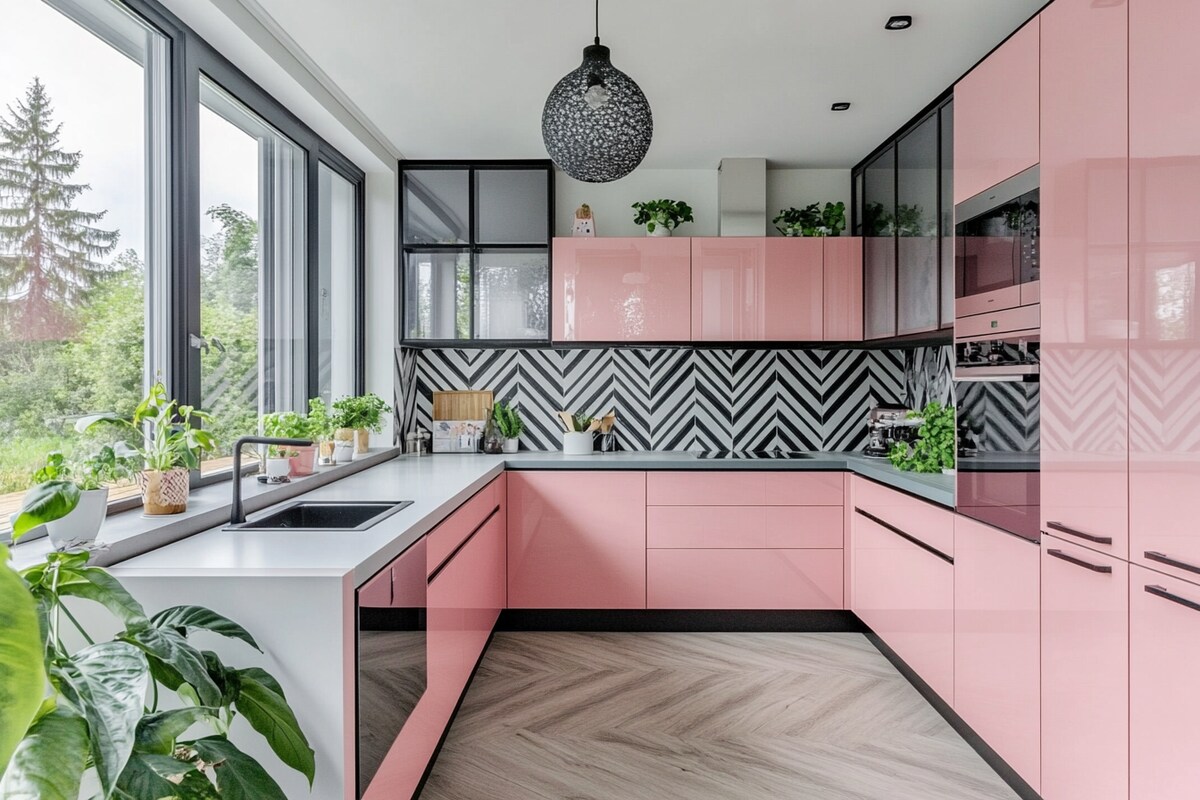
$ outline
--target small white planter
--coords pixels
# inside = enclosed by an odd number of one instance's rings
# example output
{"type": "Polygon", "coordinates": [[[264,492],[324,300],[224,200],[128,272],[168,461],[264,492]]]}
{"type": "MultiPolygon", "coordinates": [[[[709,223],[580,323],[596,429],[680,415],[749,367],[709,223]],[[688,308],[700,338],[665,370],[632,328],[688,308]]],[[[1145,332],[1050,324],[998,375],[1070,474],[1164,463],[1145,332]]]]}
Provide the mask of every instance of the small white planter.
{"type": "Polygon", "coordinates": [[[94,490],[82,491],[78,505],[65,517],[45,524],[48,537],[55,548],[60,549],[65,547],[90,544],[95,541],[107,513],[108,488],[94,490]]]}
{"type": "Polygon", "coordinates": [[[565,455],[590,455],[593,451],[593,434],[590,432],[563,432],[563,451],[565,455]]]}
{"type": "Polygon", "coordinates": [[[670,237],[672,234],[672,229],[662,224],[656,224],[654,231],[647,231],[647,235],[651,237],[670,237]]]}
{"type": "Polygon", "coordinates": [[[288,481],[291,468],[290,457],[268,457],[266,463],[267,483],[283,483],[288,481]]]}
{"type": "Polygon", "coordinates": [[[519,438],[513,437],[515,438],[506,438],[503,443],[502,452],[507,454],[516,453],[519,451],[519,438]]]}
{"type": "Polygon", "coordinates": [[[353,441],[347,440],[337,440],[334,446],[334,464],[347,464],[352,462],[354,458],[354,445],[353,441]]]}

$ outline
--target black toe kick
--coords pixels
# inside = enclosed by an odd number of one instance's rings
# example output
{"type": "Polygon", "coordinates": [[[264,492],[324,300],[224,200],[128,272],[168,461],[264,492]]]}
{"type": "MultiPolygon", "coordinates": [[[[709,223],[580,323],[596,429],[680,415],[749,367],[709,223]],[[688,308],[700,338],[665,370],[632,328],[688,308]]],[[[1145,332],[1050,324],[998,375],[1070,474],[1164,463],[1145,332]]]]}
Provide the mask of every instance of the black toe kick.
{"type": "Polygon", "coordinates": [[[496,631],[625,632],[838,632],[865,633],[868,629],[853,612],[841,610],[664,610],[624,609],[599,610],[557,609],[507,609],[501,612],[496,631]]]}

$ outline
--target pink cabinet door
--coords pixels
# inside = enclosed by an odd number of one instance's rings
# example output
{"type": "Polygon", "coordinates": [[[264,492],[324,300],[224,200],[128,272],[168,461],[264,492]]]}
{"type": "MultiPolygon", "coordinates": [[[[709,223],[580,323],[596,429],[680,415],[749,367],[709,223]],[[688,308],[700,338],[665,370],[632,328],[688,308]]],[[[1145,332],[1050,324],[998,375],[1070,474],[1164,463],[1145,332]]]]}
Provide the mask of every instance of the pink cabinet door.
{"type": "Polygon", "coordinates": [[[518,471],[508,473],[508,606],[515,608],[601,609],[646,608],[646,472],[518,471]]]}
{"type": "Polygon", "coordinates": [[[1038,544],[958,515],[955,519],[954,604],[954,709],[1036,791],[1040,786],[1040,674],[1039,549],[1038,544]]]}
{"type": "Polygon", "coordinates": [[[1039,22],[1035,17],[958,82],[954,89],[954,202],[958,203],[1038,163],[1039,157],[1039,22]]]}
{"type": "Polygon", "coordinates": [[[824,305],[822,319],[824,341],[861,341],[863,337],[863,243],[862,237],[823,237],[824,253],[824,305]]]}
{"type": "Polygon", "coordinates": [[[1200,139],[1194,134],[1200,124],[1200,87],[1194,79],[1200,67],[1200,50],[1196,47],[1195,32],[1200,29],[1200,4],[1181,0],[1140,0],[1130,4],[1129,75],[1131,182],[1130,305],[1134,335],[1130,345],[1130,560],[1190,581],[1200,581],[1200,527],[1195,522],[1194,504],[1200,493],[1200,442],[1196,437],[1196,411],[1200,397],[1200,310],[1194,305],[1196,264],[1200,261],[1200,139]]]}
{"type": "Polygon", "coordinates": [[[1041,476],[1042,528],[1082,545],[1123,558],[1128,554],[1129,329],[1126,244],[1128,223],[1126,48],[1128,4],[1099,4],[1086,0],[1057,0],[1042,13],[1041,261],[1048,266],[1042,275],[1041,476]]]}
{"type": "Polygon", "coordinates": [[[704,548],[709,549],[803,549],[816,548],[839,549],[843,548],[843,507],[829,506],[651,506],[647,508],[647,546],[651,548],[672,549],[704,548]]]}
{"type": "Polygon", "coordinates": [[[1130,800],[1194,800],[1200,793],[1200,737],[1200,683],[1195,676],[1200,659],[1200,586],[1131,565],[1129,602],[1130,668],[1130,800]]]}
{"type": "Polygon", "coordinates": [[[504,501],[505,474],[501,474],[473,496],[433,529],[428,536],[427,569],[430,574],[440,566],[468,536],[472,534],[496,509],[501,507],[504,501]]]}
{"type": "Polygon", "coordinates": [[[392,578],[391,565],[371,578],[357,590],[358,603],[360,607],[369,608],[386,608],[392,605],[392,578]]]}
{"type": "Polygon", "coordinates": [[[1128,563],[1047,535],[1042,539],[1041,610],[1041,705],[1042,773],[1040,793],[1045,800],[1126,800],[1128,796],[1128,653],[1128,563]]]}
{"type": "Polygon", "coordinates": [[[890,488],[865,478],[857,476],[851,478],[855,486],[854,506],[881,520],[885,524],[897,527],[928,545],[951,557],[955,554],[954,531],[955,515],[948,509],[890,488]]]}
{"type": "Polygon", "coordinates": [[[843,554],[841,549],[652,549],[647,551],[647,607],[657,609],[838,609],[843,607],[843,554]]]}
{"type": "Polygon", "coordinates": [[[757,299],[761,309],[761,336],[744,338],[759,338],[775,341],[818,341],[823,339],[824,276],[824,239],[815,237],[768,237],[766,241],[766,252],[763,276],[757,299]]]}
{"type": "Polygon", "coordinates": [[[691,248],[688,238],[647,237],[643,238],[554,238],[553,243],[552,295],[553,339],[561,342],[688,341],[691,337],[691,248]]]}
{"type": "Polygon", "coordinates": [[[647,473],[647,503],[653,506],[794,506],[843,505],[843,473],[821,471],[761,472],[741,471],[727,472],[713,471],[659,472],[647,473]]]}
{"type": "Polygon", "coordinates": [[[953,564],[857,513],[853,525],[853,558],[854,610],[860,618],[949,704],[954,704],[954,571],[953,564]]]}

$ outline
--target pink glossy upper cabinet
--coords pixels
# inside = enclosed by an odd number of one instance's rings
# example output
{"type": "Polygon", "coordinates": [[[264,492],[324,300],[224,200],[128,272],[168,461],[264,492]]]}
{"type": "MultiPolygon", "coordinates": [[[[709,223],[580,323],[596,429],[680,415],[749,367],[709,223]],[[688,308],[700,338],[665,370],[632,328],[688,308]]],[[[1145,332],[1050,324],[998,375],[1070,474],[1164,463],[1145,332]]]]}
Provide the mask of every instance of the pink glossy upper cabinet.
{"type": "Polygon", "coordinates": [[[686,238],[646,237],[642,238],[555,238],[553,242],[552,293],[553,340],[566,342],[687,341],[691,338],[691,294],[690,241],[686,238]]]}
{"type": "Polygon", "coordinates": [[[863,253],[861,237],[823,237],[824,254],[823,283],[824,305],[822,317],[823,339],[827,341],[860,341],[863,337],[863,288],[862,283],[863,253]]]}
{"type": "Polygon", "coordinates": [[[958,515],[955,519],[954,607],[954,709],[1036,791],[1040,782],[1039,711],[1040,681],[1039,548],[1036,543],[958,515]]]}
{"type": "Polygon", "coordinates": [[[1122,561],[1046,535],[1042,540],[1041,591],[1041,702],[1042,774],[1040,795],[1046,800],[1125,800],[1128,796],[1128,565],[1122,561]]]}
{"type": "Polygon", "coordinates": [[[607,609],[646,607],[646,474],[641,472],[517,471],[508,473],[508,602],[512,608],[607,609]]]}
{"type": "Polygon", "coordinates": [[[1039,21],[1035,17],[959,81],[954,88],[954,202],[959,203],[1038,163],[1039,157],[1039,21]]]}
{"type": "Polygon", "coordinates": [[[824,275],[824,239],[816,237],[768,237],[766,241],[766,249],[763,276],[757,302],[761,310],[761,336],[742,337],[779,341],[818,341],[823,339],[824,275]]]}
{"type": "Polygon", "coordinates": [[[1057,0],[1042,13],[1041,260],[1042,264],[1041,493],[1043,527],[1088,547],[1126,558],[1128,550],[1128,392],[1127,229],[1128,225],[1126,52],[1127,4],[1097,4],[1089,0],[1057,0]]]}
{"type": "Polygon", "coordinates": [[[1200,29],[1200,4],[1186,0],[1142,0],[1130,4],[1130,116],[1131,189],[1130,306],[1132,316],[1130,350],[1130,560],[1192,580],[1200,580],[1200,528],[1195,521],[1195,504],[1200,492],[1200,438],[1196,432],[1196,410],[1200,405],[1200,311],[1196,305],[1197,265],[1200,261],[1200,85],[1196,80],[1200,65],[1196,34],[1200,29]]]}
{"type": "Polygon", "coordinates": [[[1129,590],[1130,750],[1130,800],[1194,800],[1200,793],[1200,697],[1200,682],[1196,678],[1196,666],[1200,661],[1200,585],[1189,583],[1131,565],[1129,590]]]}

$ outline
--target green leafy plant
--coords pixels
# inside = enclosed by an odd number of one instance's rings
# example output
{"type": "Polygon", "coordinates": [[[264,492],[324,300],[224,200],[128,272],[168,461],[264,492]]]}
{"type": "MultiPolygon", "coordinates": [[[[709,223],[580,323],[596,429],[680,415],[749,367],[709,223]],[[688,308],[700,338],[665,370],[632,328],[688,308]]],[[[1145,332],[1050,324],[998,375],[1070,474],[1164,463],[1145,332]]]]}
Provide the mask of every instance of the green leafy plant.
{"type": "Polygon", "coordinates": [[[384,413],[390,410],[389,404],[373,393],[369,393],[363,396],[342,398],[333,403],[335,428],[354,429],[367,429],[378,433],[382,428],[382,418],[384,413]]]}
{"type": "Polygon", "coordinates": [[[633,203],[631,207],[637,211],[634,220],[635,225],[645,225],[647,232],[653,233],[659,225],[670,230],[685,222],[694,222],[693,210],[686,202],[667,199],[653,200],[633,203]]]}
{"type": "Polygon", "coordinates": [[[926,223],[922,206],[915,204],[899,204],[896,209],[895,228],[897,235],[904,237],[916,237],[930,235],[931,232],[926,230],[926,223]]]}
{"type": "Polygon", "coordinates": [[[524,424],[515,406],[506,402],[502,401],[493,405],[493,417],[501,435],[507,439],[513,439],[518,437],[524,429],[524,424]]]}
{"type": "Polygon", "coordinates": [[[287,800],[282,790],[261,765],[230,740],[231,723],[240,714],[265,741],[281,762],[313,781],[316,758],[277,680],[261,668],[238,669],[225,665],[214,651],[200,649],[192,639],[198,635],[219,635],[261,650],[251,634],[231,619],[199,606],[175,606],[150,616],[116,579],[99,567],[89,566],[87,553],[53,553],[46,561],[15,574],[1,549],[0,604],[17,623],[0,627],[0,692],[3,696],[0,756],[7,765],[0,780],[0,796],[78,799],[85,773],[93,771],[100,790],[96,797],[129,800],[240,798],[287,800]],[[113,640],[99,641],[76,620],[65,600],[94,602],[106,608],[121,627],[113,640]],[[209,728],[208,736],[188,735],[197,725],[209,728]],[[68,639],[82,641],[85,645],[72,652],[68,639]]]}
{"type": "Polygon", "coordinates": [[[586,432],[594,420],[594,417],[585,413],[581,412],[573,415],[572,419],[573,421],[575,432],[586,432]]]}
{"type": "Polygon", "coordinates": [[[336,429],[335,420],[322,398],[318,397],[309,400],[309,409],[307,417],[308,428],[307,437],[317,442],[326,441],[332,438],[336,429]]]}
{"type": "Polygon", "coordinates": [[[818,203],[811,204],[802,209],[792,207],[782,210],[772,221],[780,233],[786,236],[839,236],[845,227],[845,204],[840,201],[836,203],[826,202],[823,209],[818,203]]]}
{"type": "Polygon", "coordinates": [[[945,469],[954,468],[956,461],[955,424],[955,410],[953,406],[943,406],[939,403],[932,402],[919,412],[909,412],[908,417],[922,419],[915,443],[899,442],[894,443],[887,457],[899,470],[923,473],[937,473],[945,469]]]}
{"type": "Polygon", "coordinates": [[[869,202],[864,205],[863,214],[863,223],[864,235],[871,237],[883,237],[895,235],[895,217],[879,202],[869,202]]]}
{"type": "Polygon", "coordinates": [[[41,484],[54,481],[73,481],[81,491],[92,491],[130,478],[137,467],[135,460],[119,456],[112,446],[104,446],[93,455],[76,461],[69,460],[61,451],[54,451],[47,455],[46,463],[33,474],[34,483],[41,484]]]}
{"type": "MultiPolygon", "coordinates": [[[[265,414],[262,418],[263,431],[266,436],[287,438],[304,439],[311,438],[309,421],[305,417],[295,411],[288,411],[265,414]]],[[[268,452],[271,457],[292,457],[299,454],[294,448],[289,448],[272,445],[268,447],[268,452]]]]}
{"type": "Polygon", "coordinates": [[[165,472],[177,467],[199,469],[201,454],[216,450],[217,442],[210,433],[195,426],[192,422],[210,419],[209,415],[168,397],[165,386],[157,382],[129,417],[108,413],[83,417],[76,424],[77,431],[82,432],[100,424],[114,424],[126,429],[142,440],[141,447],[125,447],[130,453],[140,456],[146,469],[165,472]]]}

